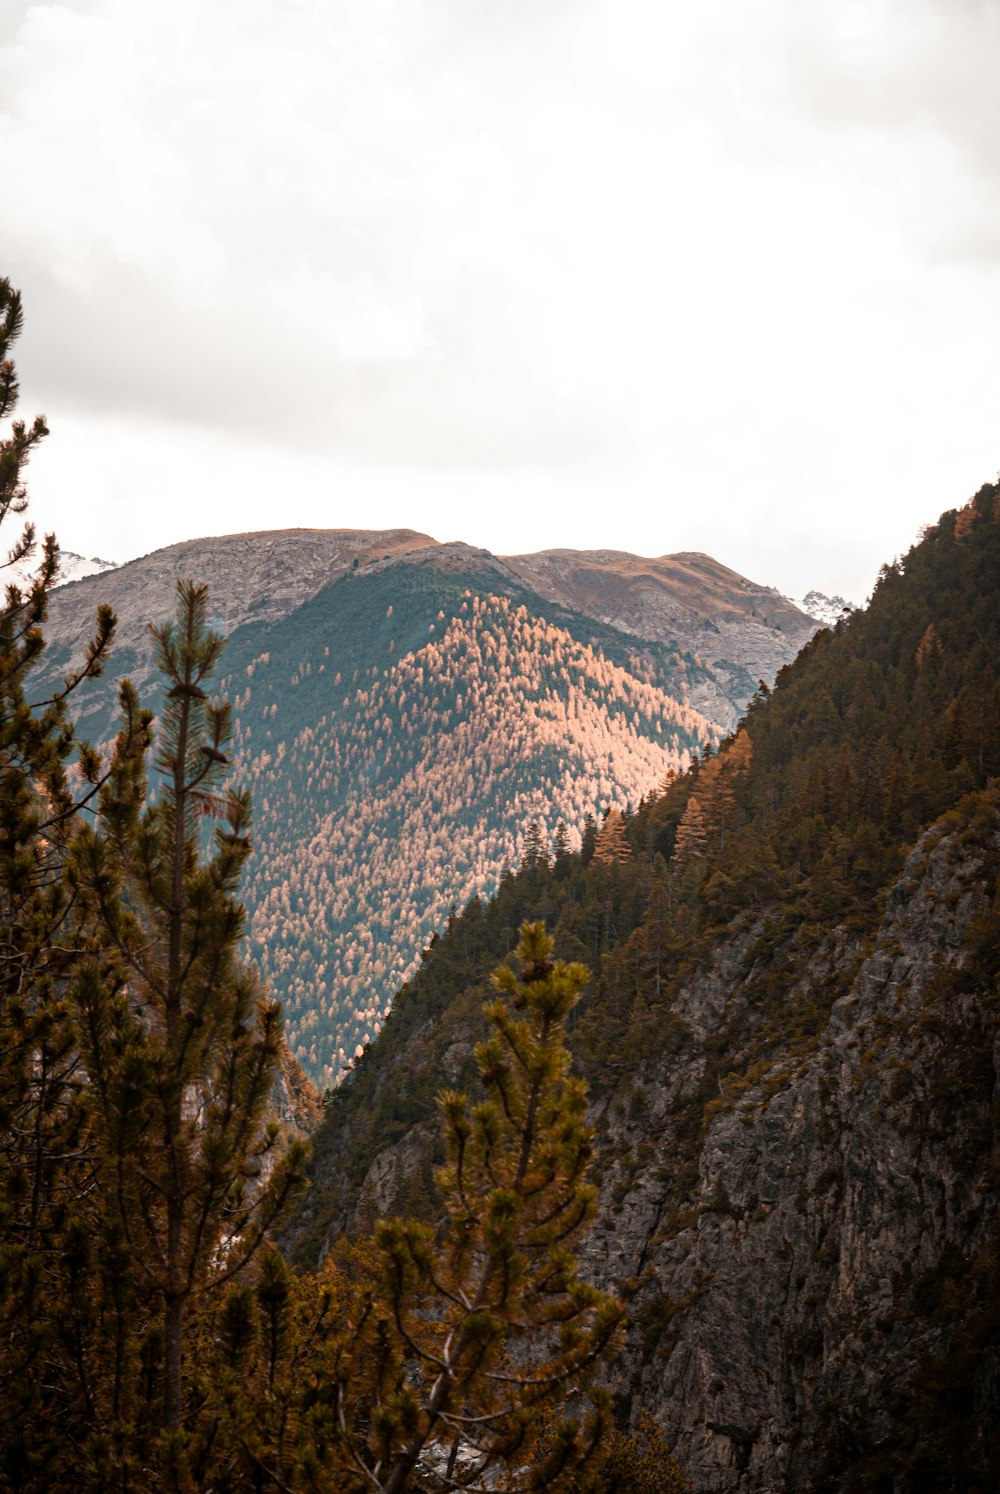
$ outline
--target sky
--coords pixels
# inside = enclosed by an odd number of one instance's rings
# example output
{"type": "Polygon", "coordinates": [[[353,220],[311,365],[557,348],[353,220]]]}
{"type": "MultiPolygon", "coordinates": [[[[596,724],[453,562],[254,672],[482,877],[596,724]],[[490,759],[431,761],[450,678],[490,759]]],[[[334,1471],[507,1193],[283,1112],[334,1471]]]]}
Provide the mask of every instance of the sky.
{"type": "Polygon", "coordinates": [[[0,0],[0,268],[24,293],[25,330],[17,349],[24,416],[44,410],[52,432],[30,471],[33,516],[69,549],[120,560],[196,535],[299,526],[412,529],[510,554],[557,546],[662,554],[696,549],[793,596],[813,587],[863,602],[882,563],[909,549],[922,525],[963,502],[1000,468],[1000,0],[442,0],[0,0]]]}

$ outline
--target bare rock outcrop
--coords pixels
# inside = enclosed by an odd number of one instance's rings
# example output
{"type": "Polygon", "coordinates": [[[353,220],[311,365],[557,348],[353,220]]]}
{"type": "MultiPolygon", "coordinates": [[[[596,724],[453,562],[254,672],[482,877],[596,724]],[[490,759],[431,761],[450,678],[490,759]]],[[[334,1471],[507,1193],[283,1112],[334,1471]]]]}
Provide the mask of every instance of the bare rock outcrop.
{"type": "Polygon", "coordinates": [[[107,601],[118,615],[117,647],[139,685],[150,673],[151,649],[148,638],[148,622],[169,620],[174,613],[176,584],[180,579],[208,584],[213,623],[226,635],[249,621],[273,621],[288,615],[325,586],[356,569],[436,545],[431,537],[411,530],[294,529],[201,538],[166,547],[107,572],[58,589],[51,597],[47,633],[51,648],[76,658],[90,634],[97,604],[107,601]]]}
{"type": "MultiPolygon", "coordinates": [[[[1000,1379],[995,1297],[984,1285],[996,1267],[1000,1025],[996,1008],[996,953],[987,936],[1000,838],[995,794],[969,824],[930,830],[914,850],[888,899],[874,947],[859,949],[844,931],[806,967],[789,1003],[820,1008],[831,986],[843,989],[813,1043],[780,1043],[752,1078],[711,1075],[709,1056],[697,1038],[671,1070],[646,1069],[597,1116],[602,1152],[610,1160],[603,1177],[600,1220],[587,1247],[591,1271],[600,1284],[624,1284],[631,1297],[629,1342],[616,1387],[634,1407],[648,1407],[676,1440],[676,1452],[700,1494],[770,1494],[841,1489],[846,1471],[878,1470],[880,1449],[898,1439],[908,1406],[917,1422],[912,1459],[933,1458],[935,1393],[941,1377],[956,1376],[956,1399],[968,1404],[968,1437],[981,1439],[984,1470],[995,1457],[1000,1379]],[[687,1198],[678,1193],[675,1162],[685,1152],[678,1125],[708,1094],[696,1184],[687,1198]],[[991,1330],[995,1345],[973,1361],[967,1349],[991,1330]]],[[[717,951],[709,967],[690,981],[677,1007],[701,1037],[754,1024],[741,977],[752,929],[717,951]]]]}

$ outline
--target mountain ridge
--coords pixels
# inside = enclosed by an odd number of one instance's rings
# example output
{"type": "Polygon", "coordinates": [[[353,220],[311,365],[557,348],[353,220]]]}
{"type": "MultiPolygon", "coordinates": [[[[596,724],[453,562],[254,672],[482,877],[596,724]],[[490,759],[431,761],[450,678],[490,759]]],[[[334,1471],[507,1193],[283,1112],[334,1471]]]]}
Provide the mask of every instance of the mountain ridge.
{"type": "Polygon", "coordinates": [[[226,633],[253,620],[278,621],[323,588],[356,571],[415,565],[468,573],[473,570],[535,592],[542,603],[557,603],[649,642],[673,643],[703,660],[714,682],[702,681],[696,706],[725,726],[731,726],[760,679],[770,680],[816,630],[817,623],[778,594],[695,552],[650,558],[609,551],[546,551],[534,556],[503,557],[459,541],[442,543],[413,530],[290,529],[204,538],[165,547],[53,595],[48,626],[50,643],[65,665],[82,652],[98,601],[109,601],[119,616],[119,643],[140,683],[151,677],[151,651],[145,626],[152,616],[170,616],[177,579],[210,582],[210,605],[217,625],[226,633]]]}

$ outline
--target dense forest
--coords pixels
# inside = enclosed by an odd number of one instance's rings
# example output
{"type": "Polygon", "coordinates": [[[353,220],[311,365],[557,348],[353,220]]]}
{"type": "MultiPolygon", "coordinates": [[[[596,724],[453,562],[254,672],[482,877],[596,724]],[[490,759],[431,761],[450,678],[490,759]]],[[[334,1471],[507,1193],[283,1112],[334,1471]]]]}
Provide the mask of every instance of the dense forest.
{"type": "MultiPolygon", "coordinates": [[[[629,669],[506,597],[476,595],[456,586],[451,617],[439,606],[429,622],[417,621],[424,592],[407,593],[393,576],[384,627],[389,665],[325,677],[330,667],[330,608],[312,649],[300,640],[290,677],[274,649],[250,661],[235,703],[237,729],[233,771],[255,796],[259,856],[246,884],[251,936],[265,980],[282,993],[296,1056],[313,1078],[331,1085],[380,1030],[395,992],[413,972],[421,945],[446,919],[451,905],[494,893],[501,867],[522,861],[526,828],[534,821],[551,833],[561,819],[576,846],[588,816],[636,802],[718,737],[710,722],[638,675],[640,660],[629,669]],[[321,705],[302,705],[303,725],[283,721],[315,679],[321,705]],[[397,637],[404,641],[422,623],[423,640],[393,659],[397,637]]],[[[439,584],[430,595],[443,602],[439,584]]]]}

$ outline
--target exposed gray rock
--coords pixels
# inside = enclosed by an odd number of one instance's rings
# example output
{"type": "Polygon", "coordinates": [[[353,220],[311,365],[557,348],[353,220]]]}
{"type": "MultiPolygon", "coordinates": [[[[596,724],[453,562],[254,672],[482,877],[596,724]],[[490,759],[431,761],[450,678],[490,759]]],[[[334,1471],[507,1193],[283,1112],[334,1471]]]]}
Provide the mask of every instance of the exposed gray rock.
{"type": "MultiPolygon", "coordinates": [[[[619,1097],[598,1117],[602,1152],[614,1159],[603,1178],[600,1220],[587,1247],[590,1269],[600,1284],[632,1287],[630,1344],[618,1370],[617,1388],[677,1437],[676,1452],[699,1494],[756,1494],[838,1487],[838,1454],[850,1462],[899,1432],[900,1399],[918,1397],[920,1369],[945,1356],[961,1323],[960,1282],[987,1250],[995,1223],[995,1145],[990,1108],[1000,1096],[1000,1033],[974,973],[965,978],[972,922],[990,906],[998,840],[988,870],[958,832],[925,835],[893,891],[874,947],[860,962],[848,936],[805,974],[799,996],[823,998],[832,965],[856,970],[811,1052],[777,1051],[753,1085],[720,1082],[717,1103],[708,1105],[694,1198],[678,1198],[671,1171],[673,1111],[703,1080],[697,1052],[670,1075],[650,1067],[634,1077],[641,1107],[619,1097]]],[[[693,1032],[707,1034],[746,1015],[739,970],[748,940],[743,933],[685,987],[678,1005],[693,1032]]],[[[981,1394],[989,1399],[989,1357],[980,1366],[981,1394]]]]}
{"type": "Polygon", "coordinates": [[[248,621],[274,621],[289,614],[324,587],[354,569],[437,544],[430,537],[411,530],[366,531],[297,529],[202,538],[170,546],[58,591],[52,596],[46,630],[51,647],[67,646],[76,657],[91,634],[97,604],[108,601],[118,615],[117,649],[132,652],[128,670],[140,686],[151,672],[152,651],[148,636],[148,622],[169,620],[175,611],[175,588],[179,579],[208,584],[212,621],[226,634],[248,621]]]}
{"type": "Polygon", "coordinates": [[[647,558],[616,551],[579,551],[556,549],[535,554],[503,557],[508,567],[542,596],[644,639],[675,644],[707,665],[714,678],[691,685],[688,703],[729,729],[734,726],[759,679],[771,684],[781,667],[790,662],[817,629],[818,622],[772,588],[753,583],[704,554],[690,552],[647,558]]]}

